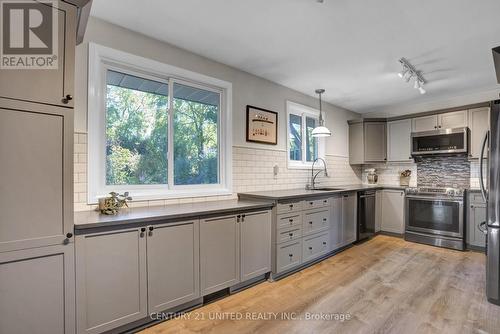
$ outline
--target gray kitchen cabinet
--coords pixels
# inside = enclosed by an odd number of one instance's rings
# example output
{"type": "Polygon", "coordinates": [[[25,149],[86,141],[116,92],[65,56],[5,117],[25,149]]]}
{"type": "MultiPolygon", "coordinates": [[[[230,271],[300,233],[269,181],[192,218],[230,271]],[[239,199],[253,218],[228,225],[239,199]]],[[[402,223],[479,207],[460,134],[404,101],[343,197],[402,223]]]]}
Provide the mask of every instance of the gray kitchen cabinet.
{"type": "Polygon", "coordinates": [[[387,158],[387,154],[386,121],[362,120],[360,121],[349,121],[349,164],[360,164],[378,162],[385,162],[387,158]]]}
{"type": "Polygon", "coordinates": [[[0,253],[0,333],[19,334],[31,333],[50,334],[66,334],[75,333],[75,296],[74,265],[74,242],[66,245],[50,246],[0,253]]]}
{"type": "Polygon", "coordinates": [[[240,225],[239,220],[235,214],[229,216],[205,219],[200,221],[200,263],[201,293],[203,296],[229,287],[239,282],[240,272],[240,225]]]}
{"type": "MultiPolygon", "coordinates": [[[[481,108],[469,109],[469,117],[470,139],[470,143],[469,158],[474,159],[479,159],[481,151],[481,147],[484,137],[486,133],[489,129],[489,119],[490,107],[485,107],[481,108]]],[[[487,150],[485,150],[485,156],[487,156],[487,150]]]]}
{"type": "Polygon", "coordinates": [[[343,242],[342,238],[343,236],[342,229],[343,231],[342,220],[342,196],[335,196],[330,199],[331,206],[330,223],[330,250],[333,251],[338,249],[343,246],[343,242]]]}
{"type": "Polygon", "coordinates": [[[328,253],[329,249],[329,232],[327,231],[325,232],[319,233],[312,235],[304,237],[302,241],[302,262],[306,262],[314,260],[328,253]]]}
{"type": "MultiPolygon", "coordinates": [[[[77,333],[101,333],[143,318],[147,316],[148,312],[146,244],[146,227],[143,232],[139,227],[120,230],[81,235],[77,235],[75,242],[76,252],[76,281],[77,333]]],[[[175,256],[174,253],[167,256],[175,256]]],[[[165,284],[169,284],[168,280],[165,284]]]]}
{"type": "Polygon", "coordinates": [[[417,117],[412,119],[412,126],[413,132],[431,131],[438,129],[444,129],[462,127],[467,127],[468,121],[467,110],[459,110],[461,111],[456,111],[426,116],[417,117]]]}
{"type": "Polygon", "coordinates": [[[200,297],[199,268],[199,224],[197,220],[177,223],[162,224],[148,227],[147,246],[147,269],[148,291],[148,313],[161,312],[200,297]]]}
{"type": "Polygon", "coordinates": [[[69,234],[73,232],[73,110],[38,104],[17,101],[0,98],[0,192],[5,195],[0,197],[0,210],[2,217],[0,228],[0,252],[17,250],[52,245],[62,245],[69,234]]]}
{"type": "Polygon", "coordinates": [[[383,190],[381,197],[382,202],[381,209],[381,231],[383,231],[398,234],[404,234],[404,204],[405,198],[403,190],[383,190]]]}
{"type": "Polygon", "coordinates": [[[450,112],[446,113],[438,114],[438,129],[445,129],[462,127],[466,127],[468,123],[468,114],[467,110],[462,110],[458,111],[450,112]]]}
{"type": "Polygon", "coordinates": [[[418,132],[436,130],[438,126],[438,119],[437,115],[429,115],[431,116],[427,116],[417,117],[412,119],[412,128],[413,132],[418,132]]]}
{"type": "MultiPolygon", "coordinates": [[[[66,99],[67,95],[74,96],[74,70],[76,39],[76,27],[77,23],[76,18],[77,8],[70,4],[61,1],[57,1],[57,44],[54,45],[58,48],[57,60],[58,65],[56,69],[23,69],[19,70],[11,69],[0,69],[0,97],[24,101],[27,101],[69,107],[73,107],[73,99],[66,99]]],[[[50,6],[47,2],[45,5],[50,6]]]]}
{"type": "Polygon", "coordinates": [[[376,196],[375,215],[375,233],[376,233],[381,231],[382,219],[382,204],[383,198],[382,200],[383,195],[383,191],[379,190],[377,191],[376,192],[376,196]]]}
{"type": "Polygon", "coordinates": [[[412,128],[411,119],[402,119],[404,120],[391,121],[387,123],[387,160],[390,162],[397,162],[412,161],[411,152],[411,137],[412,128]]]}
{"type": "Polygon", "coordinates": [[[343,194],[342,197],[342,244],[343,246],[347,245],[356,241],[357,237],[357,192],[351,192],[353,193],[343,194]]]}
{"type": "Polygon", "coordinates": [[[480,193],[474,192],[469,193],[469,199],[468,216],[466,228],[466,237],[467,245],[475,248],[484,249],[486,244],[486,238],[485,234],[481,231],[479,227],[482,222],[486,221],[486,204],[482,198],[480,193]]]}
{"type": "Polygon", "coordinates": [[[241,266],[240,280],[243,282],[267,273],[271,271],[271,211],[246,213],[241,215],[240,232],[240,254],[241,266]]]}

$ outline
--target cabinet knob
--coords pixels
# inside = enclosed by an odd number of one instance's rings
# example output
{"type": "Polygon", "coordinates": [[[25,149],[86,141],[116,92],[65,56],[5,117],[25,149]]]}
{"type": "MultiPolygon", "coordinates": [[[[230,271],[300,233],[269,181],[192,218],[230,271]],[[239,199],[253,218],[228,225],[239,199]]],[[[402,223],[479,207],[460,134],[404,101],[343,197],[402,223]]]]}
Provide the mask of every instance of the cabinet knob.
{"type": "Polygon", "coordinates": [[[472,208],[474,208],[474,205],[469,206],[472,208]]]}
{"type": "Polygon", "coordinates": [[[73,98],[72,95],[69,94],[67,95],[62,99],[62,103],[66,104],[70,103],[68,102],[74,99],[73,98]]]}
{"type": "Polygon", "coordinates": [[[309,250],[312,250],[312,247],[308,247],[309,250]]]}
{"type": "Polygon", "coordinates": [[[324,219],[322,220],[326,222],[327,220],[327,218],[322,218],[324,219]]]}
{"type": "Polygon", "coordinates": [[[293,204],[290,204],[289,207],[292,208],[293,208],[293,204]]]}
{"type": "Polygon", "coordinates": [[[439,125],[438,128],[441,128],[441,125],[439,125]]]}
{"type": "Polygon", "coordinates": [[[315,204],[313,202],[309,202],[310,206],[311,205],[315,204]]]}
{"type": "Polygon", "coordinates": [[[289,219],[289,222],[292,223],[293,221],[293,219],[289,219]]]}
{"type": "Polygon", "coordinates": [[[149,229],[149,231],[148,235],[151,236],[153,235],[153,232],[154,228],[155,227],[151,226],[147,229],[149,229]]]}
{"type": "Polygon", "coordinates": [[[144,227],[139,230],[141,231],[140,236],[141,238],[144,237],[144,232],[145,234],[146,228],[144,227]]]}
{"type": "Polygon", "coordinates": [[[311,221],[308,223],[311,225],[314,223],[311,221]]]}
{"type": "Polygon", "coordinates": [[[71,233],[67,233],[66,235],[67,236],[65,237],[69,239],[73,237],[73,234],[71,233]]]}
{"type": "Polygon", "coordinates": [[[292,255],[290,252],[289,257],[293,257],[293,253],[292,255]]]}
{"type": "Polygon", "coordinates": [[[323,245],[326,245],[328,243],[324,242],[323,241],[323,245]]]}
{"type": "Polygon", "coordinates": [[[289,236],[292,237],[293,237],[293,233],[289,233],[289,236]]]}

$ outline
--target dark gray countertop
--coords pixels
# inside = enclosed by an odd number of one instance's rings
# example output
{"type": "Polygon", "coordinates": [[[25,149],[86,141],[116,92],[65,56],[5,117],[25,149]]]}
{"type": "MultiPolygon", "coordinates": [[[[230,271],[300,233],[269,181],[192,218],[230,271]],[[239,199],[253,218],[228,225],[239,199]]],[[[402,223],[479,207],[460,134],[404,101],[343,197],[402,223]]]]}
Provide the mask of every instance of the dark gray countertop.
{"type": "Polygon", "coordinates": [[[227,200],[184,204],[123,209],[116,215],[103,215],[96,211],[91,211],[75,212],[75,232],[79,234],[88,232],[84,230],[108,227],[121,228],[129,226],[136,226],[173,221],[177,221],[180,219],[190,219],[207,216],[244,211],[273,208],[274,203],[267,201],[227,200]]]}
{"type": "Polygon", "coordinates": [[[338,193],[375,189],[386,189],[403,190],[408,187],[403,186],[377,184],[373,185],[367,184],[353,184],[349,185],[332,186],[332,188],[336,188],[336,190],[330,190],[326,191],[320,190],[293,189],[287,190],[262,191],[258,192],[238,193],[239,199],[251,199],[270,200],[274,201],[295,199],[305,197],[315,197],[326,196],[338,193]]]}

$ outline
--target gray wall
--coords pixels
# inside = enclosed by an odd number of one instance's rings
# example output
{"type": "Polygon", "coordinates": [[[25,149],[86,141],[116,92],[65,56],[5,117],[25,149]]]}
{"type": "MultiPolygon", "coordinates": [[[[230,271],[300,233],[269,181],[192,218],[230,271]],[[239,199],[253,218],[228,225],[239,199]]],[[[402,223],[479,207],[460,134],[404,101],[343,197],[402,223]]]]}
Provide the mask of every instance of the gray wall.
{"type": "MultiPolygon", "coordinates": [[[[286,149],[286,112],[285,101],[289,100],[312,107],[318,108],[318,98],[308,96],[261,78],[225,65],[200,56],[166,43],[145,36],[92,17],[91,16],[83,44],[77,47],[76,62],[75,105],[75,132],[87,132],[87,50],[89,41],[102,45],[152,59],[231,82],[233,86],[233,145],[260,148],[286,149]],[[253,105],[279,112],[279,128],[278,145],[274,146],[251,143],[247,143],[245,139],[246,116],[245,109],[247,104],[253,105]]],[[[348,131],[347,120],[361,117],[357,114],[330,104],[324,104],[327,125],[333,133],[332,137],[326,139],[326,154],[348,156],[348,131]]],[[[316,84],[320,88],[321,82],[316,84]]]]}

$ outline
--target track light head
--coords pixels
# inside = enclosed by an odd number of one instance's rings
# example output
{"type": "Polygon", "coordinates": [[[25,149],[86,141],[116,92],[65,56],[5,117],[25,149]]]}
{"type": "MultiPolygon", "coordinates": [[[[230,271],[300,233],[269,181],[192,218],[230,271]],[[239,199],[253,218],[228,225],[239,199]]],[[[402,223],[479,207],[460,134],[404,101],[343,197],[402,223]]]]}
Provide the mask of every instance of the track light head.
{"type": "Polygon", "coordinates": [[[417,79],[416,79],[414,84],[414,88],[417,89],[419,89],[421,86],[421,84],[419,80],[417,79]]]}
{"type": "Polygon", "coordinates": [[[426,92],[426,90],[421,86],[419,89],[420,94],[425,94],[426,92]]]}
{"type": "Polygon", "coordinates": [[[414,88],[419,90],[420,94],[425,94],[426,92],[423,86],[427,81],[423,78],[421,71],[419,71],[414,67],[410,64],[408,60],[404,58],[400,58],[399,61],[402,67],[402,71],[398,73],[398,76],[404,80],[408,83],[413,79],[415,80],[414,84],[414,88]]]}

